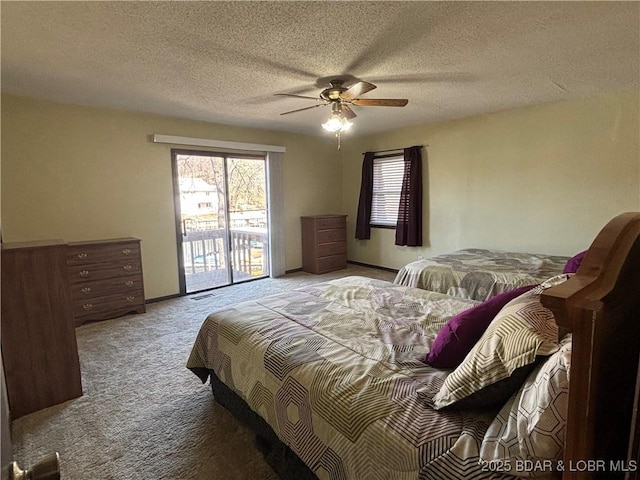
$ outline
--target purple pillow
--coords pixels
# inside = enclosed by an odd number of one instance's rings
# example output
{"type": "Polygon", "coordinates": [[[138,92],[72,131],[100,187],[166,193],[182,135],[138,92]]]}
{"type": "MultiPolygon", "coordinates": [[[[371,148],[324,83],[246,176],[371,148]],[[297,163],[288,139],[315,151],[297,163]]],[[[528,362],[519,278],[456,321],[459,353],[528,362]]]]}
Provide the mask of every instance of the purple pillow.
{"type": "Polygon", "coordinates": [[[504,292],[493,297],[488,300],[458,314],[454,316],[442,327],[433,343],[430,352],[420,360],[436,368],[453,369],[459,365],[480,338],[493,319],[508,302],[537,286],[535,285],[528,285],[504,292]]]}
{"type": "Polygon", "coordinates": [[[576,273],[578,269],[586,254],[586,250],[577,254],[573,258],[569,259],[564,268],[563,272],[564,274],[569,273],[576,273]]]}

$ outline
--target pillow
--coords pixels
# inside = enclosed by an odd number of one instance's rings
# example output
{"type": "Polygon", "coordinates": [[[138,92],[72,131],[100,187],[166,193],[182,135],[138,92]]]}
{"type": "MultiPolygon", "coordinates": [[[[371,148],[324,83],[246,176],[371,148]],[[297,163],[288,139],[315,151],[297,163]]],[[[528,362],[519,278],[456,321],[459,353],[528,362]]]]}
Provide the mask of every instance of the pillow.
{"type": "Polygon", "coordinates": [[[441,328],[434,341],[429,352],[420,360],[436,368],[447,369],[452,369],[458,366],[480,338],[490,323],[506,303],[535,287],[535,285],[529,285],[505,292],[497,295],[482,303],[477,305],[454,316],[441,328]]]}
{"type": "MultiPolygon", "coordinates": [[[[550,279],[507,303],[491,323],[480,339],[457,368],[447,376],[440,390],[432,399],[433,407],[438,409],[452,405],[478,392],[502,380],[507,379],[516,371],[521,372],[523,367],[531,368],[538,356],[550,355],[558,350],[558,328],[552,313],[540,303],[540,295],[545,289],[563,282],[570,275],[559,275],[550,279]]],[[[476,395],[478,402],[465,401],[465,408],[482,408],[505,402],[520,386],[513,381],[512,389],[499,388],[496,395],[476,395]]]]}
{"type": "Polygon", "coordinates": [[[564,274],[569,273],[576,273],[585,256],[587,251],[584,251],[577,254],[568,260],[564,268],[563,272],[564,274]]]}
{"type": "MultiPolygon", "coordinates": [[[[480,458],[484,464],[493,465],[510,466],[512,475],[531,478],[549,473],[550,467],[546,467],[546,472],[529,468],[518,468],[519,465],[549,465],[545,461],[556,461],[562,458],[567,420],[571,351],[571,334],[567,334],[561,341],[559,350],[532,372],[520,389],[503,407],[491,423],[486,433],[480,449],[480,458]]],[[[508,473],[504,469],[500,473],[508,473]]]]}

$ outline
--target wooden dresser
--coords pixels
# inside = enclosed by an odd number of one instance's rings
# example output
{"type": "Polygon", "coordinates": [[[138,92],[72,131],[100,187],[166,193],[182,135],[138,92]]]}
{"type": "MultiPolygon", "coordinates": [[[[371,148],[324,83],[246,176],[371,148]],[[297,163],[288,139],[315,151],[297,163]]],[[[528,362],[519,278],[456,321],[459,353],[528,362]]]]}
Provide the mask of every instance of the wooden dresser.
{"type": "Polygon", "coordinates": [[[346,231],[346,215],[317,215],[301,217],[302,227],[302,237],[303,271],[318,274],[346,268],[347,264],[346,231]]]}
{"type": "Polygon", "coordinates": [[[89,321],[111,319],[131,312],[142,313],[146,312],[143,285],[140,240],[135,238],[123,238],[95,241],[73,242],[69,243],[68,256],[68,266],[76,325],[89,321]]]}
{"type": "Polygon", "coordinates": [[[2,352],[10,410],[14,418],[78,397],[82,395],[81,377],[67,269],[67,245],[62,241],[44,241],[40,242],[10,243],[2,245],[1,268],[2,297],[1,306],[2,352]]]}

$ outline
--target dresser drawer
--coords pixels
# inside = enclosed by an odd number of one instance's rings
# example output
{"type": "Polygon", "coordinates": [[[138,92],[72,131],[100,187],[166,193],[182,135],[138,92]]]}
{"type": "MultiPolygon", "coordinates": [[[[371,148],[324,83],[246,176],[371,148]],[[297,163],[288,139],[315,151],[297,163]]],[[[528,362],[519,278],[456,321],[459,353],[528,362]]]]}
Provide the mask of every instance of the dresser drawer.
{"type": "Polygon", "coordinates": [[[141,265],[139,259],[133,259],[110,263],[105,263],[86,265],[77,265],[69,267],[70,280],[72,285],[89,281],[100,280],[117,277],[140,276],[141,272],[141,265]]]}
{"type": "Polygon", "coordinates": [[[331,243],[325,243],[318,246],[318,257],[323,257],[340,254],[346,254],[346,242],[333,242],[331,243]]]}
{"type": "Polygon", "coordinates": [[[142,290],[136,292],[116,294],[93,299],[80,300],[74,300],[74,315],[77,320],[83,321],[108,319],[116,316],[123,315],[131,312],[144,313],[146,310],[144,303],[144,296],[142,290]]]}
{"type": "Polygon", "coordinates": [[[342,216],[334,216],[330,217],[320,217],[316,218],[316,226],[317,230],[332,229],[344,229],[346,226],[346,217],[342,216]]]}
{"type": "Polygon", "coordinates": [[[140,248],[138,242],[131,242],[114,243],[100,244],[82,243],[70,244],[68,251],[68,265],[84,265],[88,264],[101,263],[131,259],[135,259],[140,257],[140,248]]]}
{"type": "Polygon", "coordinates": [[[327,230],[318,231],[316,236],[318,245],[319,244],[333,242],[342,242],[346,240],[346,233],[345,229],[329,229],[327,230]]]}
{"type": "Polygon", "coordinates": [[[318,273],[322,273],[338,269],[345,268],[347,264],[347,259],[346,254],[341,254],[319,258],[317,260],[318,273]]]}
{"type": "Polygon", "coordinates": [[[101,280],[83,281],[73,284],[71,289],[73,298],[77,300],[90,298],[101,297],[113,294],[120,293],[136,292],[141,291],[143,287],[142,276],[138,275],[129,275],[125,277],[120,276],[101,280]]]}

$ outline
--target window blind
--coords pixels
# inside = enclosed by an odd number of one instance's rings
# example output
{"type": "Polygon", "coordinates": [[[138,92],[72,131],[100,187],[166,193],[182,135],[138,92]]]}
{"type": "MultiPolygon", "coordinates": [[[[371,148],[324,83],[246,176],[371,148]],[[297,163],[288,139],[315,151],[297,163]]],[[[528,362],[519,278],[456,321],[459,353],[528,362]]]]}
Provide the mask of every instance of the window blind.
{"type": "Polygon", "coordinates": [[[398,156],[373,159],[373,189],[370,224],[395,227],[397,222],[399,205],[404,171],[404,156],[398,156]]]}

